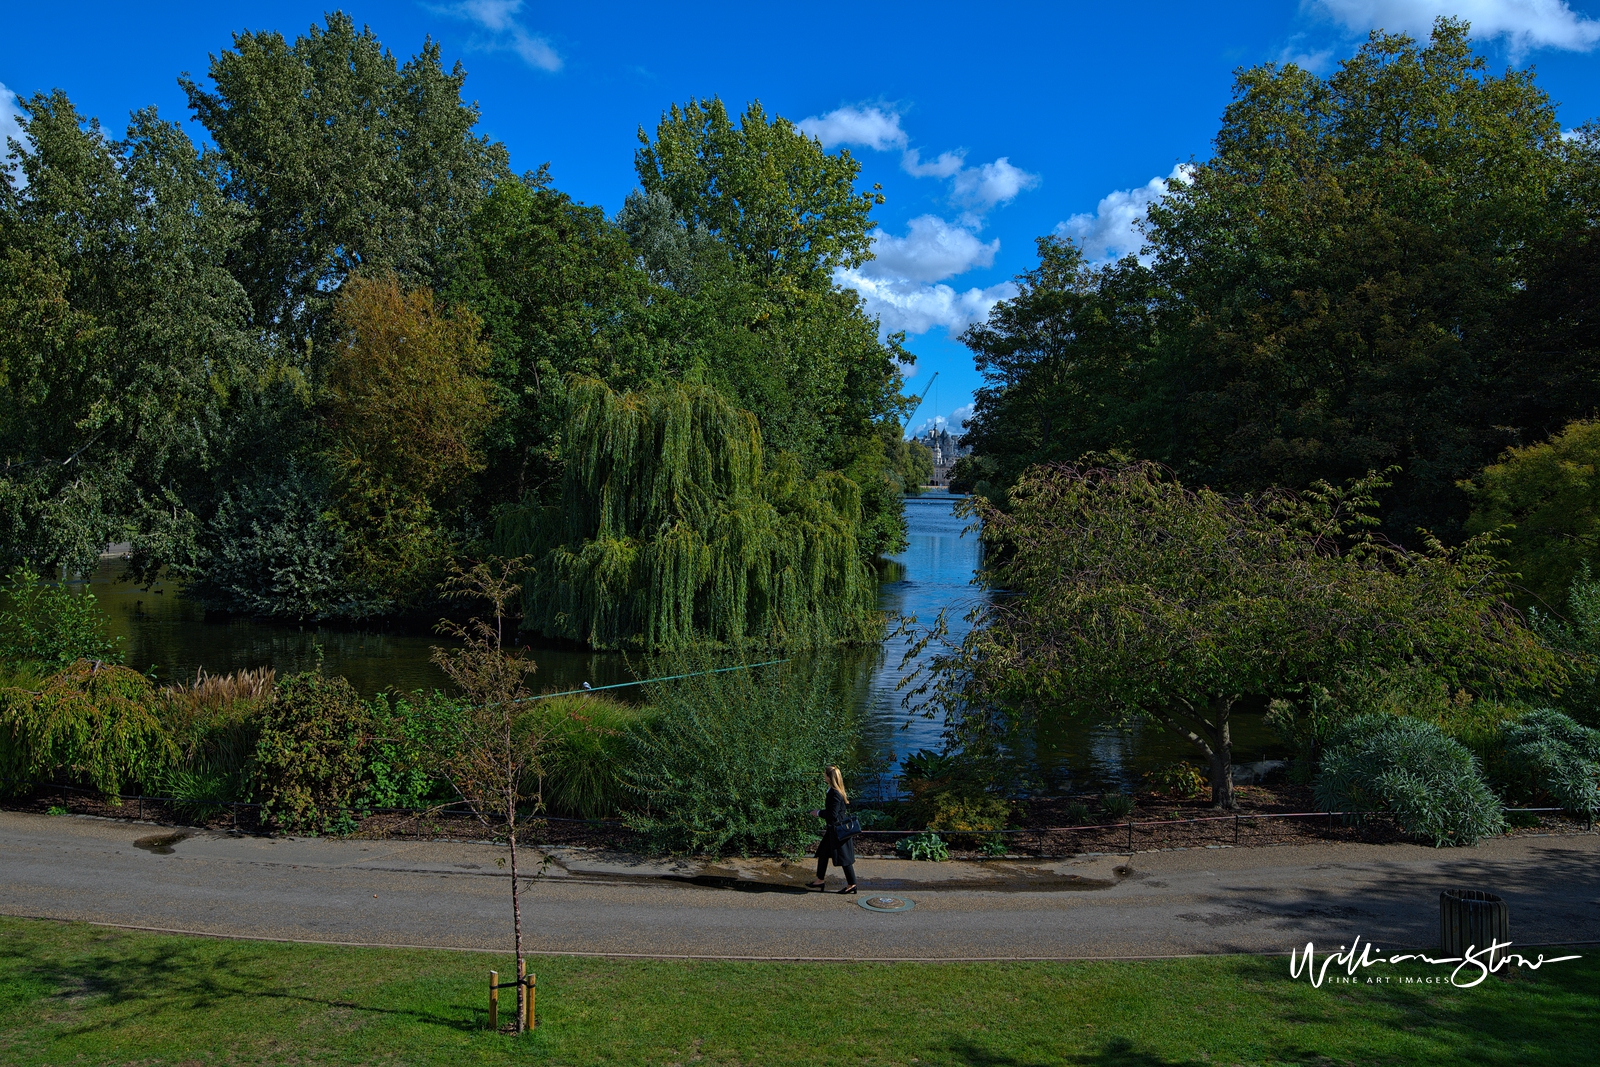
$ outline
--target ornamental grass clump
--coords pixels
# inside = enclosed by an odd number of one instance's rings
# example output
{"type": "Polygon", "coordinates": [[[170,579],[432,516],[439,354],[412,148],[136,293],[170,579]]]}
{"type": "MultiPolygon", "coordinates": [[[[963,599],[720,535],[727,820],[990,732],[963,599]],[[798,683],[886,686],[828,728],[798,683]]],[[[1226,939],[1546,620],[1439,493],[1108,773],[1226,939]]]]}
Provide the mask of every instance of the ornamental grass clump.
{"type": "Polygon", "coordinates": [[[1356,717],[1334,732],[1321,757],[1314,787],[1316,799],[1324,810],[1354,813],[1391,813],[1404,833],[1439,847],[1471,844],[1505,829],[1501,803],[1484,780],[1477,762],[1466,746],[1446,736],[1436,724],[1405,716],[1370,714],[1356,717]]]}
{"type": "Polygon", "coordinates": [[[668,674],[693,676],[651,684],[646,694],[657,715],[630,732],[631,752],[621,775],[637,809],[626,821],[653,848],[674,852],[795,854],[814,842],[822,828],[812,811],[823,806],[822,770],[829,764],[847,765],[856,741],[855,719],[846,694],[836,684],[829,662],[791,662],[712,674],[713,661],[700,654],[680,657],[668,674]]]}
{"type": "Polygon", "coordinates": [[[1531,712],[1519,720],[1505,724],[1501,732],[1503,744],[1502,763],[1511,786],[1525,791],[1536,799],[1546,796],[1568,811],[1592,817],[1600,808],[1600,730],[1583,726],[1568,716],[1554,710],[1542,709],[1531,712]]]}
{"type": "Polygon", "coordinates": [[[597,696],[574,695],[537,700],[530,705],[534,713],[550,717],[556,726],[550,754],[543,764],[542,798],[550,812],[590,819],[610,818],[619,814],[627,804],[628,793],[621,769],[630,748],[629,731],[650,720],[655,710],[597,696]]]}

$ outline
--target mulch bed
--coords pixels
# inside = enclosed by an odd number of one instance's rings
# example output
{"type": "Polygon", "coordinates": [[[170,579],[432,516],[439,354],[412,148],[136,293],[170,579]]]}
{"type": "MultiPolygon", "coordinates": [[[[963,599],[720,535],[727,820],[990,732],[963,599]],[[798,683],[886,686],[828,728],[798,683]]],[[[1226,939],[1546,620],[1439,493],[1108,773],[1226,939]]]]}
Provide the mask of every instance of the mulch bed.
{"type": "MultiPolygon", "coordinates": [[[[1407,841],[1388,818],[1377,816],[1355,824],[1315,812],[1310,787],[1280,783],[1235,787],[1237,811],[1218,813],[1205,798],[1184,799],[1153,794],[1138,794],[1131,814],[1113,819],[1100,814],[1097,796],[1036,798],[1017,802],[1012,824],[1030,828],[1006,835],[1009,855],[1047,857],[1205,847],[1251,847],[1319,841],[1390,843],[1407,841]],[[1090,825],[1073,826],[1067,810],[1076,803],[1091,809],[1090,825]],[[1301,817],[1262,818],[1294,814],[1301,817]]],[[[264,833],[257,806],[243,804],[206,812],[152,800],[124,799],[119,805],[90,792],[41,787],[29,795],[0,798],[0,809],[43,814],[57,812],[249,833],[264,833]]],[[[384,812],[361,819],[352,837],[383,840],[491,840],[499,835],[499,827],[489,827],[467,814],[384,812]]],[[[634,833],[616,822],[550,818],[529,820],[519,839],[531,844],[630,851],[639,848],[634,833]]],[[[1582,833],[1586,823],[1562,812],[1522,816],[1523,825],[1509,831],[1514,836],[1582,833]]],[[[894,857],[896,842],[914,831],[868,832],[856,841],[858,856],[894,857]]],[[[991,858],[979,850],[980,838],[946,835],[954,859],[991,858]]],[[[889,810],[895,805],[861,805],[889,810]]]]}

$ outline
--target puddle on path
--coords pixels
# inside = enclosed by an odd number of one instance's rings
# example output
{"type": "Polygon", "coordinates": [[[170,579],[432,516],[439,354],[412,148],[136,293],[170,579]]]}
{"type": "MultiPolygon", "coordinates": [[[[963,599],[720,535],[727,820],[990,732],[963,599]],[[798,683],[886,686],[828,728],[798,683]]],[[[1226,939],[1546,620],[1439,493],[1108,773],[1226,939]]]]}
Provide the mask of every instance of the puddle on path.
{"type": "Polygon", "coordinates": [[[164,834],[152,835],[137,839],[133,843],[134,847],[144,850],[157,855],[168,855],[173,854],[175,845],[193,836],[191,832],[175,832],[164,834]]]}

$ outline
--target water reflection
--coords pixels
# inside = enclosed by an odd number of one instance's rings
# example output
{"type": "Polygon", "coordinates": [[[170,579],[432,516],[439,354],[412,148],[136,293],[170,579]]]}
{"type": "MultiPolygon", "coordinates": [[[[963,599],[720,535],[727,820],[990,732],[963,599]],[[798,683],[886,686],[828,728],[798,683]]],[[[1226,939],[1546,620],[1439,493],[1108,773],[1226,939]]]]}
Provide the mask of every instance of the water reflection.
{"type": "MultiPolygon", "coordinates": [[[[320,656],[326,672],[344,675],[363,694],[444,687],[444,676],[429,661],[430,649],[442,639],[426,634],[368,632],[213,618],[181,597],[171,583],[140,587],[119,579],[123,564],[108,560],[96,573],[92,586],[109,614],[113,633],[122,638],[128,665],[153,671],[162,682],[188,680],[199,667],[213,674],[272,665],[282,674],[314,668],[320,656]]],[[[964,617],[984,594],[971,583],[980,559],[980,544],[953,510],[960,498],[937,490],[907,500],[908,548],[888,564],[878,603],[892,621],[913,614],[926,626],[945,609],[952,639],[959,641],[969,629],[964,617]]],[[[1198,758],[1192,745],[1148,724],[1096,724],[1077,717],[1061,716],[1041,724],[1031,743],[1036,767],[1050,791],[1135,787],[1142,773],[1175,760],[1198,758]]],[[[890,767],[908,752],[941,746],[943,723],[906,708],[898,683],[917,663],[901,668],[910,639],[890,637],[881,649],[850,653],[834,664],[862,714],[864,747],[880,767],[890,767]]],[[[536,647],[536,688],[547,691],[606,685],[656,673],[648,659],[618,655],[536,647]]],[[[1237,761],[1280,755],[1257,715],[1235,714],[1235,757],[1237,761]]],[[[640,700],[640,688],[611,690],[619,699],[640,700]]]]}
{"type": "MultiPolygon", "coordinates": [[[[449,642],[429,634],[368,632],[315,626],[284,625],[237,618],[209,618],[201,607],[181,598],[174,584],[158,582],[144,588],[120,579],[125,567],[118,561],[103,561],[91,585],[110,618],[111,633],[121,638],[126,663],[142,671],[151,669],[162,683],[192,679],[197,669],[217,674],[272,665],[281,675],[315,668],[320,657],[326,672],[345,676],[364,696],[384,691],[446,688],[444,676],[430,661],[432,647],[449,642]]],[[[598,686],[635,678],[621,655],[540,648],[533,654],[539,669],[532,682],[539,690],[573,690],[585,682],[598,686]]],[[[612,691],[620,699],[630,699],[638,690],[631,688],[612,691]]]]}

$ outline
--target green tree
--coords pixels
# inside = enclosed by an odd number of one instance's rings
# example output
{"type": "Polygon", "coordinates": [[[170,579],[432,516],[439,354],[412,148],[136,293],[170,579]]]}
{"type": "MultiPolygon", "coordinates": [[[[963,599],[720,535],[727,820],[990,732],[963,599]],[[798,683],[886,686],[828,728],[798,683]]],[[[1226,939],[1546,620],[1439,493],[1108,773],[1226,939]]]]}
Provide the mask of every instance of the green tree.
{"type": "Polygon", "coordinates": [[[1567,589],[1587,563],[1600,557],[1600,433],[1600,423],[1585,420],[1572,423],[1547,441],[1510,450],[1462,486],[1474,504],[1466,528],[1473,534],[1506,530],[1502,553],[1531,596],[1559,610],[1566,600],[1567,589]]]}
{"type": "Polygon", "coordinates": [[[0,173],[0,545],[0,555],[39,567],[87,570],[109,541],[129,539],[182,551],[194,519],[185,487],[206,479],[231,411],[274,371],[268,350],[246,329],[250,307],[224,262],[241,231],[242,219],[216,190],[213,158],[198,151],[176,126],[161,121],[152,108],[135,113],[124,141],[109,140],[96,121],[84,121],[63,93],[38,94],[23,104],[26,150],[14,157],[27,183],[19,189],[8,172],[0,173]]]}
{"type": "Polygon", "coordinates": [[[884,201],[880,192],[856,193],[854,184],[861,168],[847,150],[832,155],[782,117],[768,118],[759,101],[749,104],[735,125],[720,97],[674,105],[658,124],[654,142],[641,126],[635,167],[645,194],[662,194],[671,202],[683,223],[712,234],[730,254],[746,262],[764,278],[786,277],[799,285],[824,288],[830,284],[833,269],[858,267],[870,257],[871,207],[884,201]]]}
{"type": "Polygon", "coordinates": [[[1035,460],[1072,460],[1083,450],[1116,448],[1164,462],[1188,479],[1239,492],[1340,480],[1397,464],[1402,470],[1385,502],[1385,530],[1403,543],[1419,544],[1419,526],[1454,541],[1461,535],[1467,500],[1456,486],[1509,445],[1538,440],[1600,403],[1593,367],[1592,324],[1555,334],[1538,325],[1552,304],[1553,263],[1581,259],[1595,228],[1593,155],[1563,140],[1553,105],[1527,69],[1493,75],[1473,52],[1465,23],[1441,19],[1427,44],[1380,32],[1326,79],[1289,64],[1242,71],[1210,157],[1173,182],[1146,219],[1148,269],[1130,261],[1088,273],[1051,248],[1020,295],[969,335],[991,379],[977,409],[970,480],[991,479],[999,491],[1035,460]]]}
{"type": "Polygon", "coordinates": [[[898,334],[880,339],[878,324],[866,315],[858,294],[834,284],[833,273],[870,259],[871,208],[883,200],[880,192],[854,193],[859,165],[846,151],[831,155],[784,120],[752,104],[735,124],[719,100],[678,105],[659,123],[653,143],[641,129],[636,165],[644,192],[629,198],[618,220],[660,289],[649,305],[649,329],[661,342],[661,364],[670,371],[699,374],[759,418],[767,446],[795,455],[808,477],[827,470],[846,471],[861,489],[866,516],[863,549],[871,555],[895,551],[903,544],[904,528],[897,467],[879,440],[903,413],[899,368],[912,359],[898,334]]]}
{"type": "Polygon", "coordinates": [[[1278,491],[1244,499],[1184,486],[1161,468],[1145,461],[1106,467],[1040,466],[1012,486],[1009,511],[980,496],[966,502],[965,513],[982,520],[986,562],[980,577],[997,594],[973,611],[970,635],[935,658],[921,689],[952,714],[958,736],[1000,738],[1046,714],[1144,716],[1195,745],[1209,763],[1214,805],[1232,808],[1230,715],[1241,700],[1290,697],[1353,672],[1423,671],[1438,682],[1480,694],[1510,692],[1550,682],[1559,673],[1554,657],[1519,620],[1504,599],[1498,561],[1476,540],[1453,552],[1435,542],[1409,553],[1370,537],[1376,475],[1339,490],[1322,483],[1302,497],[1278,491]]]}
{"type": "Polygon", "coordinates": [[[504,147],[472,133],[479,110],[460,99],[466,72],[458,65],[446,72],[432,40],[402,66],[366,27],[358,31],[349,16],[336,11],[291,44],[278,32],[238,33],[231,49],[210,57],[210,91],[188,76],[180,79],[193,111],[221,152],[221,186],[252,222],[229,264],[251,297],[257,326],[277,333],[296,351],[309,339],[323,342],[331,297],[349,274],[395,272],[410,285],[441,286],[466,246],[470,216],[495,183],[511,178],[504,147]]]}
{"type": "Polygon", "coordinates": [[[557,488],[560,476],[560,430],[566,408],[568,376],[601,378],[620,388],[633,388],[661,371],[660,350],[665,346],[655,337],[649,316],[653,286],[625,232],[607,219],[601,209],[580,204],[551,187],[541,171],[498,185],[473,213],[472,238],[446,296],[471,308],[484,323],[483,337],[494,353],[484,375],[494,384],[499,416],[485,434],[488,471],[482,480],[484,504],[507,504],[557,488]]]}
{"type": "Polygon", "coordinates": [[[567,455],[559,502],[524,506],[505,512],[495,535],[501,553],[533,556],[525,608],[528,627],[549,637],[580,641],[594,648],[678,649],[701,644],[737,647],[813,647],[870,640],[877,626],[872,579],[859,548],[860,492],[854,481],[831,471],[807,480],[792,457],[767,453],[756,419],[707,386],[680,384],[621,394],[596,379],[571,383],[571,409],[563,438],[567,455]]]}

